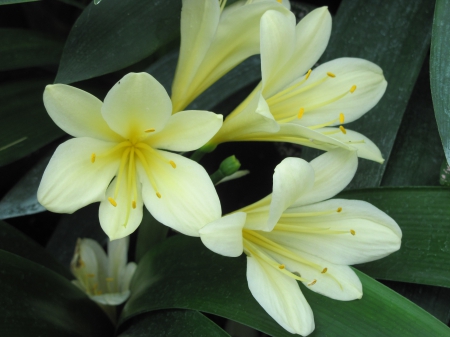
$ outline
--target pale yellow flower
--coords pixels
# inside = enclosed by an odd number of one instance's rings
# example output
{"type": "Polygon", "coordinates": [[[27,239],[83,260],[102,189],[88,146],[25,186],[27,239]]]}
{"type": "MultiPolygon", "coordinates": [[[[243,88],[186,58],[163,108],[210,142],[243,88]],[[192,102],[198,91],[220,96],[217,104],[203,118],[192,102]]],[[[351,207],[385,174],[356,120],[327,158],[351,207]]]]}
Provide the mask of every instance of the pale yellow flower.
{"type": "Polygon", "coordinates": [[[247,279],[250,291],[263,308],[287,331],[305,336],[314,330],[313,313],[296,282],[301,281],[308,289],[337,300],[346,301],[362,298],[363,292],[361,282],[349,265],[367,262],[382,258],[399,249],[402,233],[395,221],[379,209],[366,202],[355,200],[334,199],[326,200],[339,192],[350,182],[357,168],[356,153],[340,149],[324,153],[310,163],[298,158],[286,158],[275,169],[272,194],[257,202],[207,225],[200,230],[200,236],[204,244],[214,252],[227,256],[238,256],[244,252],[247,256],[247,279]]]}
{"type": "Polygon", "coordinates": [[[209,176],[202,166],[191,160],[170,151],[192,151],[203,145],[215,134],[222,124],[222,116],[206,111],[184,111],[172,116],[172,104],[164,88],[152,77],[146,73],[131,73],[122,78],[107,94],[103,103],[92,95],[73,87],[60,84],[48,85],[44,93],[44,104],[50,116],[59,127],[76,138],[68,140],[58,147],[44,173],[38,192],[38,201],[50,211],[61,213],[71,213],[91,203],[100,201],[99,217],[101,226],[111,239],[117,239],[128,235],[137,229],[142,219],[143,203],[158,221],[187,235],[198,233],[197,227],[207,223],[220,216],[221,211],[219,199],[209,176]]]}

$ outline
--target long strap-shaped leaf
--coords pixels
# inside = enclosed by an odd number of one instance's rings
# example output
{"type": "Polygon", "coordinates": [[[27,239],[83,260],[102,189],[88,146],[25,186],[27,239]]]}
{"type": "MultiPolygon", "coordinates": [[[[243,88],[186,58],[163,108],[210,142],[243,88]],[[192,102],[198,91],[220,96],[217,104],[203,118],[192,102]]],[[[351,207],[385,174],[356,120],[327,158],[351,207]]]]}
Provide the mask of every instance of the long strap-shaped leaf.
{"type": "MultiPolygon", "coordinates": [[[[253,298],[247,286],[245,258],[227,258],[213,253],[206,249],[198,239],[179,235],[169,239],[149,252],[142,258],[132,282],[132,296],[125,306],[121,316],[123,322],[138,314],[159,309],[178,308],[192,309],[211,313],[235,320],[273,336],[291,336],[287,332],[277,325],[253,298]]],[[[450,336],[450,330],[435,318],[409,301],[362,273],[358,272],[364,287],[364,295],[361,300],[346,302],[332,300],[302,287],[304,293],[314,312],[316,327],[314,336],[450,336]]]]}
{"type": "Polygon", "coordinates": [[[403,231],[402,246],[399,251],[383,259],[359,266],[358,268],[373,277],[382,279],[449,287],[450,285],[450,189],[437,187],[402,187],[398,188],[379,188],[348,191],[341,193],[338,197],[368,201],[388,214],[397,221],[403,231]]]}
{"type": "Polygon", "coordinates": [[[431,45],[430,74],[431,87],[436,118],[447,161],[450,163],[450,47],[450,22],[449,18],[450,14],[450,0],[437,0],[435,9],[431,45]]]}

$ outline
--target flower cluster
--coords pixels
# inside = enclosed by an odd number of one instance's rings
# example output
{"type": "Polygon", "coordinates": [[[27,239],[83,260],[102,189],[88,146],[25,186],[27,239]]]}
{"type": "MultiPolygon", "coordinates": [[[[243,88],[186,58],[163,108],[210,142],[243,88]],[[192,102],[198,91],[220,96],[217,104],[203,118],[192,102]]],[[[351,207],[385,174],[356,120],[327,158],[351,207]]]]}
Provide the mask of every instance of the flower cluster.
{"type": "Polygon", "coordinates": [[[48,85],[44,93],[44,104],[50,116],[59,127],[74,137],[59,146],[45,171],[38,192],[38,199],[49,211],[71,213],[91,203],[100,202],[99,217],[101,226],[110,239],[108,259],[99,244],[87,239],[78,242],[71,269],[78,279],[75,283],[97,302],[112,305],[122,303],[129,295],[128,284],[135,268],[134,264],[126,265],[126,239],[141,223],[144,205],[159,222],[183,234],[200,237],[205,246],[219,254],[232,257],[247,254],[247,278],[250,291],[263,308],[287,331],[306,336],[314,330],[313,314],[297,283],[301,282],[310,290],[341,301],[362,298],[362,285],[350,265],[379,259],[399,249],[402,233],[394,220],[370,204],[355,200],[330,199],[346,187],[356,172],[359,157],[383,163],[379,149],[366,136],[345,128],[343,124],[356,120],[376,105],[386,90],[387,83],[380,68],[369,61],[352,58],[340,58],[314,67],[327,45],[331,30],[331,17],[326,7],[315,9],[297,24],[287,0],[240,0],[226,7],[226,0],[183,0],[180,54],[170,97],[160,83],[147,73],[130,73],[117,82],[102,101],[79,89],[63,84],[48,85]],[[286,158],[276,167],[273,179],[273,193],[253,204],[222,217],[220,201],[210,177],[202,166],[180,153],[190,151],[210,152],[222,142],[261,141],[290,142],[327,151],[309,163],[299,158],[286,158]],[[261,83],[225,118],[210,111],[184,110],[197,97],[225,74],[255,53],[261,56],[261,83]]]}

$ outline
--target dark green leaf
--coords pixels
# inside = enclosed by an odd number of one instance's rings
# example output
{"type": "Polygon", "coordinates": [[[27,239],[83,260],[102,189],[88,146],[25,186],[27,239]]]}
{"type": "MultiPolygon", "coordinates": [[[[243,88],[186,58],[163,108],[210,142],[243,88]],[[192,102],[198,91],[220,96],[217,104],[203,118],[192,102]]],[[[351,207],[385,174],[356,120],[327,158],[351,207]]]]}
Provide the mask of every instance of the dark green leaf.
{"type": "Polygon", "coordinates": [[[52,37],[35,31],[29,30],[9,28],[2,28],[0,31],[0,71],[32,67],[52,65],[58,64],[62,51],[63,43],[52,37]]]}
{"type": "Polygon", "coordinates": [[[69,279],[73,279],[73,277],[67,268],[65,268],[60,264],[42,247],[19,231],[15,229],[4,221],[0,221],[0,249],[15,254],[39,264],[52,270],[55,272],[60,274],[69,279]]]}
{"type": "MultiPolygon", "coordinates": [[[[400,0],[394,2],[379,0],[374,1],[354,0],[343,0],[333,21],[333,29],[329,45],[321,61],[322,62],[341,57],[357,57],[366,59],[375,63],[382,68],[388,84],[387,91],[377,106],[356,122],[348,124],[348,128],[361,133],[370,138],[380,149],[386,161],[384,165],[362,159],[357,173],[349,187],[353,188],[374,187],[379,185],[386,165],[388,161],[400,124],[415,82],[428,50],[430,41],[433,6],[433,1],[423,0],[414,1],[400,0]]],[[[312,159],[318,152],[310,149],[305,149],[305,158],[312,159]]]]}
{"type": "MultiPolygon", "coordinates": [[[[132,296],[125,306],[122,315],[122,322],[141,313],[160,309],[179,308],[203,311],[228,318],[253,327],[273,336],[291,336],[272,320],[253,298],[247,286],[245,257],[229,258],[212,253],[203,246],[199,239],[179,235],[167,240],[144,256],[139,264],[132,282],[132,296]]],[[[450,330],[436,319],[412,303],[364,274],[357,272],[363,284],[365,294],[361,300],[346,302],[336,301],[312,292],[302,286],[305,296],[313,309],[317,328],[311,336],[450,336],[450,330]]]]}
{"type": "Polygon", "coordinates": [[[450,165],[446,162],[448,161],[444,160],[441,165],[440,173],[439,178],[439,183],[442,185],[446,186],[450,186],[450,165]]]}
{"type": "Polygon", "coordinates": [[[47,155],[42,159],[28,172],[17,183],[2,199],[0,202],[0,219],[5,219],[20,216],[33,214],[45,211],[45,209],[37,200],[37,191],[44,171],[52,155],[47,155]]]}
{"type": "Polygon", "coordinates": [[[0,166],[1,166],[23,157],[63,135],[65,133],[55,125],[48,115],[43,105],[42,96],[46,85],[51,83],[51,78],[36,79],[24,80],[1,84],[0,87],[0,100],[2,104],[0,111],[0,119],[2,122],[2,128],[0,134],[0,166]]]}
{"type": "Polygon", "coordinates": [[[438,187],[407,187],[403,188],[379,188],[347,191],[340,194],[339,198],[364,200],[379,208],[395,219],[403,231],[402,246],[400,250],[381,260],[358,266],[358,268],[373,277],[381,279],[450,287],[450,259],[448,258],[450,250],[450,189],[438,187]]]}
{"type": "Polygon", "coordinates": [[[88,79],[122,69],[135,63],[149,56],[160,47],[179,36],[180,23],[181,1],[158,1],[138,0],[134,1],[108,0],[95,5],[92,1],[82,13],[73,27],[66,42],[55,83],[71,83],[88,79]]]}
{"type": "Polygon", "coordinates": [[[431,47],[430,70],[431,88],[435,113],[436,118],[447,161],[450,164],[450,51],[449,47],[450,43],[450,22],[448,19],[450,15],[450,0],[437,0],[435,9],[432,36],[431,47]]]}
{"type": "Polygon", "coordinates": [[[198,337],[202,336],[213,337],[225,337],[229,335],[214,323],[197,311],[187,310],[160,310],[140,315],[131,320],[129,328],[120,334],[119,337],[144,337],[153,336],[176,337],[182,336],[185,337],[198,337]]]}
{"type": "Polygon", "coordinates": [[[144,208],[143,212],[143,219],[138,229],[138,233],[136,247],[136,252],[135,256],[136,262],[139,262],[140,260],[148,251],[166,238],[169,231],[169,227],[165,226],[159,222],[150,214],[146,208],[144,208]]]}
{"type": "Polygon", "coordinates": [[[27,336],[90,337],[113,336],[113,327],[109,320],[99,307],[68,280],[44,267],[16,255],[0,250],[0,336],[27,336]]]}

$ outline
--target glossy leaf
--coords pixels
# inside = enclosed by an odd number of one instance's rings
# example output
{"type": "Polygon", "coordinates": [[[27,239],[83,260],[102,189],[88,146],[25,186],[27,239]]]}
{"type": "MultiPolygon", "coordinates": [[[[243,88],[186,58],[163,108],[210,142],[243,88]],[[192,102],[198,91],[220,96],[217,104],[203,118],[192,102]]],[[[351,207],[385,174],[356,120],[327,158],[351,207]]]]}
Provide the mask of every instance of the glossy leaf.
{"type": "MultiPolygon", "coordinates": [[[[388,83],[387,91],[377,106],[357,121],[346,125],[346,128],[359,132],[370,138],[380,149],[386,161],[384,165],[361,159],[357,174],[349,186],[353,188],[374,187],[380,184],[385,167],[388,162],[395,139],[405,110],[415,82],[429,48],[433,7],[433,2],[426,0],[413,1],[405,0],[400,0],[393,2],[378,0],[369,2],[362,0],[343,0],[336,16],[333,20],[333,27],[330,42],[320,63],[340,57],[357,57],[366,59],[375,63],[383,69],[384,75],[388,83]]],[[[305,158],[312,159],[320,152],[305,148],[305,158]]]]}
{"type": "Polygon", "coordinates": [[[0,202],[0,219],[5,219],[20,216],[33,214],[45,211],[46,209],[37,201],[37,191],[44,171],[52,155],[47,155],[42,159],[28,172],[23,176],[11,190],[7,192],[0,202]]]}
{"type": "Polygon", "coordinates": [[[58,64],[62,52],[63,44],[62,42],[50,36],[31,30],[8,28],[2,28],[0,31],[0,71],[10,70],[31,67],[54,65],[58,64]]]}
{"type": "Polygon", "coordinates": [[[214,323],[199,312],[191,310],[161,310],[140,315],[136,317],[130,322],[130,326],[117,337],[137,337],[160,336],[170,337],[189,336],[225,337],[229,335],[214,323]]]}
{"type": "Polygon", "coordinates": [[[68,280],[44,267],[16,255],[0,250],[0,272],[2,276],[0,280],[0,336],[21,336],[96,337],[109,337],[113,335],[113,326],[98,305],[93,302],[68,280]]]}
{"type": "Polygon", "coordinates": [[[73,277],[67,268],[58,263],[45,249],[28,237],[26,236],[4,221],[0,221],[0,249],[17,255],[41,265],[69,279],[73,279],[73,277]]]}
{"type": "Polygon", "coordinates": [[[440,173],[439,178],[439,183],[444,186],[450,186],[450,165],[446,162],[448,161],[444,160],[441,165],[440,173]]]}
{"type": "Polygon", "coordinates": [[[1,128],[0,137],[0,166],[1,166],[23,157],[63,135],[65,133],[57,127],[47,114],[42,101],[42,96],[45,86],[51,82],[51,78],[43,78],[39,79],[34,79],[17,81],[6,83],[0,85],[0,100],[2,104],[0,111],[1,128]]]}
{"type": "MultiPolygon", "coordinates": [[[[202,311],[225,317],[253,327],[273,336],[292,336],[273,321],[253,298],[248,288],[246,278],[246,261],[244,257],[228,258],[213,253],[206,249],[198,238],[191,238],[179,235],[171,238],[145,255],[138,266],[131,285],[132,295],[122,311],[122,322],[144,312],[173,308],[182,308],[202,311]]],[[[317,329],[311,336],[415,336],[419,335],[442,336],[450,336],[450,330],[435,318],[399,295],[362,273],[357,272],[363,284],[364,295],[361,300],[346,302],[335,301],[315,293],[302,286],[302,290],[313,310],[317,329]]]]}
{"type": "Polygon", "coordinates": [[[71,83],[92,78],[122,69],[135,63],[149,56],[160,47],[173,40],[179,36],[180,22],[181,1],[158,1],[138,0],[134,1],[108,0],[96,6],[92,1],[84,10],[73,27],[66,42],[55,83],[71,83]]]}
{"type": "Polygon", "coordinates": [[[347,191],[340,194],[339,198],[364,200],[376,206],[396,220],[403,232],[402,245],[400,250],[381,260],[358,266],[359,269],[373,277],[381,279],[450,287],[450,262],[448,258],[450,250],[450,189],[435,187],[407,187],[403,188],[381,188],[347,191]]]}
{"type": "Polygon", "coordinates": [[[447,161],[450,164],[450,51],[448,47],[450,44],[450,23],[448,19],[450,15],[450,0],[437,0],[434,15],[431,47],[430,68],[431,88],[435,113],[436,118],[447,161]]]}

